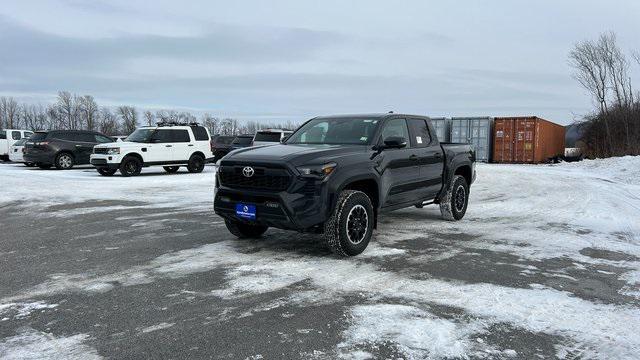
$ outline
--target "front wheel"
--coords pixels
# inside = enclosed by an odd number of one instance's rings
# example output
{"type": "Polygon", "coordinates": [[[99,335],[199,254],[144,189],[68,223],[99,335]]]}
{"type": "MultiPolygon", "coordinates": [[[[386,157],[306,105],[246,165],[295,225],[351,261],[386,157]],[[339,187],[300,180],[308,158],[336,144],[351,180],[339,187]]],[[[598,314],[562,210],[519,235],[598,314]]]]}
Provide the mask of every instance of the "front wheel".
{"type": "Polygon", "coordinates": [[[136,176],[140,174],[142,167],[142,162],[138,158],[131,156],[125,157],[121,163],[119,168],[121,175],[127,177],[132,176],[136,176]]]}
{"type": "Polygon", "coordinates": [[[370,199],[364,192],[352,190],[346,190],[341,192],[338,198],[336,208],[324,227],[324,238],[331,251],[340,256],[354,256],[363,252],[367,247],[372,235],[374,223],[374,210],[370,199]]]}
{"type": "Polygon", "coordinates": [[[468,203],[469,191],[469,187],[464,177],[459,175],[455,175],[444,197],[440,203],[440,209],[442,217],[446,220],[455,221],[462,219],[465,215],[468,203]]]}
{"type": "Polygon", "coordinates": [[[268,227],[261,225],[254,225],[238,222],[227,220],[225,220],[225,224],[228,230],[234,235],[239,238],[259,238],[267,231],[268,227]]]}
{"type": "Polygon", "coordinates": [[[110,176],[114,175],[117,170],[117,169],[102,168],[98,168],[97,171],[100,175],[105,176],[110,176]]]}
{"type": "Polygon", "coordinates": [[[205,164],[205,160],[203,156],[197,154],[193,154],[195,155],[192,155],[188,162],[187,168],[190,173],[199,173],[203,171],[204,169],[205,164]]]}
{"type": "Polygon", "coordinates": [[[171,174],[175,173],[179,170],[179,166],[164,166],[163,168],[166,172],[171,174]]]}

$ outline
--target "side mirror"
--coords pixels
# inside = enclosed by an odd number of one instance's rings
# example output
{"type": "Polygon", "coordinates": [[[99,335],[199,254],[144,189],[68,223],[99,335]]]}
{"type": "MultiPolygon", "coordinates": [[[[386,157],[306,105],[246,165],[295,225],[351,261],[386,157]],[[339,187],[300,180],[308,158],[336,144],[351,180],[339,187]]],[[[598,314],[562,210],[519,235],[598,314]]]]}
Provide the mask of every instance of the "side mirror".
{"type": "Polygon", "coordinates": [[[280,141],[280,143],[285,143],[288,138],[291,136],[289,135],[287,135],[283,137],[282,138],[280,141]]]}
{"type": "Polygon", "coordinates": [[[384,139],[384,143],[383,148],[395,149],[407,147],[407,142],[405,138],[403,137],[395,136],[391,136],[384,139]]]}

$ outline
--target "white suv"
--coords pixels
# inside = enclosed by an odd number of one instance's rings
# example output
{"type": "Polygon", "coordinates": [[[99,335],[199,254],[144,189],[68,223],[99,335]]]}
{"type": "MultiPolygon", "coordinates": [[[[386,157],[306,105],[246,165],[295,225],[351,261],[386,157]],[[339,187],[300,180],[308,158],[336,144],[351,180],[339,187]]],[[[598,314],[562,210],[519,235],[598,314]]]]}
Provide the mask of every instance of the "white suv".
{"type": "Polygon", "coordinates": [[[207,129],[195,123],[190,124],[168,123],[160,123],[156,126],[142,127],[137,129],[123,141],[96,145],[90,159],[91,164],[95,166],[100,174],[104,176],[112,176],[118,169],[123,176],[134,176],[140,174],[142,167],[162,165],[166,172],[171,173],[177,172],[180,166],[186,166],[189,172],[194,173],[202,172],[206,162],[211,160],[213,156],[210,147],[210,137],[207,129]]]}

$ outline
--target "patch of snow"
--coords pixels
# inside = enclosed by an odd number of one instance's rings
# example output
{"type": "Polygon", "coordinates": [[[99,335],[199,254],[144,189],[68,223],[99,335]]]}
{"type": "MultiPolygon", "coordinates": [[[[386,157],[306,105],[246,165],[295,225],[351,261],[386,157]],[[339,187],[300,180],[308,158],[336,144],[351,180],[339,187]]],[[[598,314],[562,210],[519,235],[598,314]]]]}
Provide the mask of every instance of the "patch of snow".
{"type": "Polygon", "coordinates": [[[412,306],[393,304],[376,304],[374,305],[359,305],[351,308],[352,324],[343,334],[345,340],[337,346],[343,351],[367,344],[372,345],[392,342],[408,359],[441,358],[464,358],[475,344],[468,337],[483,330],[482,324],[478,323],[459,325],[452,321],[439,318],[426,311],[412,306]]]}
{"type": "Polygon", "coordinates": [[[17,335],[5,338],[0,340],[0,358],[9,360],[20,359],[42,359],[65,360],[86,360],[103,359],[94,348],[84,343],[89,339],[89,335],[83,334],[79,334],[71,336],[57,337],[49,333],[42,332],[31,328],[25,328],[17,335]]]}
{"type": "Polygon", "coordinates": [[[56,308],[59,304],[49,304],[43,301],[38,301],[34,302],[28,302],[10,303],[0,304],[0,314],[6,314],[10,312],[15,312],[14,318],[18,319],[28,317],[32,312],[39,311],[56,308]]]}
{"type": "Polygon", "coordinates": [[[164,322],[156,325],[151,326],[141,329],[142,334],[143,333],[147,333],[156,331],[169,328],[175,325],[175,323],[168,323],[164,322]]]}

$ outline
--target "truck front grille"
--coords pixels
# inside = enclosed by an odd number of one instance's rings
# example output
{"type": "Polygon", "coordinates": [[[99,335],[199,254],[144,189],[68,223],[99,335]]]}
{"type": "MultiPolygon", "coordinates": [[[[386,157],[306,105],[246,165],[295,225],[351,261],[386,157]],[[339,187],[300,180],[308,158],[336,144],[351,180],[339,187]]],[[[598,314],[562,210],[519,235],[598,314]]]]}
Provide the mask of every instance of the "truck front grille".
{"type": "Polygon", "coordinates": [[[243,171],[244,166],[223,166],[219,167],[219,176],[221,185],[232,188],[238,188],[262,190],[283,191],[287,189],[291,181],[291,177],[286,169],[276,168],[269,168],[253,166],[254,172],[253,176],[249,177],[244,176],[243,171]]]}
{"type": "Polygon", "coordinates": [[[94,154],[107,154],[107,150],[109,149],[105,148],[98,148],[94,147],[94,154]]]}

